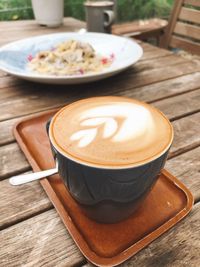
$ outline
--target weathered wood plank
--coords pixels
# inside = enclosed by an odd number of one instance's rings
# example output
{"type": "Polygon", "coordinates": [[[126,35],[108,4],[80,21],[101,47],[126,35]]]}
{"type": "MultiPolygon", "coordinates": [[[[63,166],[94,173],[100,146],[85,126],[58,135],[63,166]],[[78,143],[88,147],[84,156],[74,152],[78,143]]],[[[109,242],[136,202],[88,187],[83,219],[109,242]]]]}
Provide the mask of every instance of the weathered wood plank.
{"type": "Polygon", "coordinates": [[[142,21],[138,20],[136,21],[114,24],[111,29],[112,34],[121,35],[131,34],[129,35],[132,36],[140,36],[141,33],[145,33],[150,31],[154,31],[157,30],[161,32],[162,28],[163,30],[167,24],[167,21],[165,20],[160,19],[156,18],[151,18],[153,19],[150,19],[142,21]]]}
{"type": "Polygon", "coordinates": [[[195,23],[199,24],[200,22],[200,12],[199,10],[183,7],[182,6],[181,11],[179,15],[179,19],[195,23]]]}
{"type": "Polygon", "coordinates": [[[6,121],[0,122],[0,130],[1,128],[0,135],[0,146],[5,145],[3,144],[7,144],[14,141],[14,137],[12,131],[14,125],[19,119],[17,118],[15,119],[8,120],[6,121]]]}
{"type": "Polygon", "coordinates": [[[192,25],[185,23],[181,22],[177,22],[174,30],[174,33],[176,33],[180,35],[184,35],[184,36],[193,38],[199,40],[200,38],[200,27],[196,26],[197,25],[192,25]]]}
{"type": "Polygon", "coordinates": [[[168,160],[166,164],[165,168],[182,181],[191,191],[194,196],[196,202],[200,200],[200,179],[199,181],[200,173],[200,162],[199,158],[200,152],[200,147],[196,147],[198,148],[192,150],[173,158],[168,160]]]}
{"type": "Polygon", "coordinates": [[[64,266],[73,266],[76,264],[81,264],[84,260],[81,254],[66,230],[55,210],[50,210],[18,224],[1,231],[0,236],[0,258],[1,266],[13,267],[20,266],[33,266],[41,267],[43,266],[48,267],[57,266],[55,267],[64,266]]]}
{"type": "Polygon", "coordinates": [[[130,77],[128,76],[132,76],[132,82],[137,82],[137,79],[141,78],[144,80],[144,84],[138,86],[145,85],[145,83],[148,76],[149,75],[150,75],[149,79],[149,84],[177,77],[185,75],[192,73],[195,73],[200,71],[200,62],[198,61],[193,61],[189,60],[186,62],[179,63],[175,64],[169,60],[167,60],[168,56],[166,59],[165,65],[163,65],[158,68],[154,68],[153,64],[151,65],[151,69],[141,72],[138,73],[136,65],[131,68],[130,68],[125,72],[123,74],[115,76],[115,80],[118,80],[123,81],[124,76],[126,75],[125,80],[129,79],[130,77]],[[173,69],[174,73],[174,75],[171,74],[171,69],[173,69]],[[154,73],[154,77],[153,81],[151,75],[154,73]]]}
{"type": "MultiPolygon", "coordinates": [[[[14,88],[14,89],[19,90],[20,94],[11,97],[5,101],[1,102],[1,111],[0,120],[12,119],[20,116],[32,114],[41,111],[48,110],[49,108],[53,108],[61,106],[70,102],[76,99],[73,95],[77,96],[78,90],[73,92],[69,92],[68,88],[60,87],[47,86],[42,89],[40,86],[35,86],[39,89],[34,89],[34,85],[30,83],[30,87],[27,83],[27,86],[14,88]],[[12,104],[12,109],[11,107],[12,104]]],[[[77,97],[78,100],[81,97],[77,97]]]]}
{"type": "MultiPolygon", "coordinates": [[[[2,21],[1,24],[1,30],[2,38],[0,41],[0,45],[1,45],[18,40],[22,39],[23,38],[31,37],[39,35],[55,33],[66,32],[73,32],[86,27],[86,26],[85,22],[76,20],[76,19],[67,17],[69,18],[64,18],[64,22],[63,25],[57,28],[42,27],[38,25],[36,21],[32,20],[20,21],[15,21],[15,23],[2,21]],[[16,32],[17,30],[18,34],[16,36],[16,32]],[[19,30],[22,29],[24,30],[19,30]]],[[[151,45],[147,43],[144,43],[139,40],[134,40],[141,45],[146,50],[152,50],[156,49],[159,50],[158,48],[151,45]]]]}
{"type": "Polygon", "coordinates": [[[5,75],[1,77],[0,82],[0,89],[7,87],[17,86],[25,84],[24,83],[24,81],[23,80],[10,75],[5,75]]]}
{"type": "MultiPolygon", "coordinates": [[[[28,82],[20,80],[10,76],[7,76],[6,79],[9,79],[10,82],[14,84],[14,86],[8,86],[1,88],[0,101],[1,102],[8,102],[15,97],[19,96],[23,96],[25,94],[32,93],[37,94],[38,89],[39,90],[52,90],[56,88],[61,90],[62,93],[62,89],[69,89],[72,87],[71,86],[41,85],[28,82]],[[19,87],[19,84],[14,82],[16,81],[22,84],[19,87]],[[28,85],[29,89],[27,91],[27,87],[28,85]],[[26,87],[25,91],[22,89],[26,87]]],[[[144,71],[150,71],[153,69],[160,68],[164,68],[168,63],[168,66],[180,64],[178,63],[184,63],[191,62],[181,57],[173,55],[168,55],[170,56],[144,61],[140,61],[136,64],[132,70],[131,69],[126,71],[125,73],[128,74],[133,71],[138,73],[144,71]]],[[[84,85],[84,91],[88,88],[92,89],[92,85],[84,85]]],[[[83,91],[83,86],[72,86],[77,90],[81,88],[83,91]]],[[[3,86],[5,86],[5,79],[4,77],[4,82],[2,82],[3,86]]],[[[94,83],[93,87],[97,85],[98,84],[94,83]]],[[[112,79],[108,80],[106,81],[112,81],[110,80],[112,79]]],[[[126,87],[126,82],[125,85],[126,87]]]]}
{"type": "MultiPolygon", "coordinates": [[[[0,146],[1,146],[14,142],[15,140],[13,132],[13,128],[15,124],[16,124],[23,119],[30,118],[30,115],[26,116],[25,116],[8,120],[0,122],[0,130],[1,128],[0,135],[0,146]]],[[[41,114],[41,112],[37,112],[39,113],[34,113],[33,117],[39,114],[41,114]]],[[[51,107],[50,110],[52,110],[51,107]]]]}
{"type": "Polygon", "coordinates": [[[13,22],[3,21],[1,23],[1,33],[0,46],[1,46],[10,42],[33,36],[37,36],[39,35],[63,32],[75,32],[85,27],[85,22],[77,20],[73,18],[64,18],[64,22],[62,26],[55,28],[43,27],[39,26],[35,20],[31,20],[17,21],[13,22]]]}
{"type": "MultiPolygon", "coordinates": [[[[165,113],[169,118],[173,120],[178,117],[188,114],[195,112],[199,109],[200,95],[200,89],[184,94],[175,96],[175,97],[152,103],[155,106],[165,113]]],[[[11,145],[4,146],[0,148],[0,160],[2,167],[0,171],[0,177],[3,178],[7,177],[11,175],[16,171],[17,173],[23,171],[27,170],[29,166],[21,152],[16,144],[9,144],[11,145]]],[[[185,118],[179,122],[175,122],[178,134],[182,131],[184,132],[184,138],[189,138],[186,146],[183,139],[177,144],[176,148],[173,149],[173,154],[180,153],[183,147],[189,147],[195,145],[199,142],[198,135],[195,134],[199,126],[198,122],[199,120],[195,123],[194,122],[199,116],[198,114],[193,117],[185,118]],[[191,125],[189,129],[187,125],[191,125]],[[192,134],[196,137],[191,137],[192,134]]]]}
{"type": "Polygon", "coordinates": [[[0,147],[0,179],[5,178],[12,175],[22,172],[24,172],[30,169],[30,166],[26,159],[24,155],[21,151],[17,143],[13,143],[5,146],[0,147]]]}
{"type": "MultiPolygon", "coordinates": [[[[80,265],[84,263],[84,259],[64,228],[54,210],[50,210],[2,231],[1,233],[0,256],[1,266],[67,266],[80,265]]],[[[9,116],[5,118],[12,118],[16,116],[20,116],[46,109],[54,105],[61,105],[79,98],[95,95],[100,95],[111,94],[112,90],[117,94],[122,94],[122,89],[116,89],[116,83],[119,83],[118,88],[129,89],[144,86],[151,83],[150,88],[155,82],[199,71],[198,65],[189,63],[184,64],[178,64],[176,69],[168,64],[168,69],[164,66],[159,71],[156,69],[152,72],[145,69],[147,65],[141,66],[142,70],[142,75],[138,78],[137,73],[139,67],[134,70],[129,70],[112,83],[111,79],[86,86],[86,91],[82,86],[78,87],[68,87],[69,92],[65,92],[66,88],[62,87],[61,92],[58,92],[58,88],[42,86],[36,88],[32,87],[31,91],[26,92],[29,83],[26,84],[22,90],[19,85],[8,91],[9,97],[3,101],[14,105],[14,111],[12,115],[9,110],[3,109],[4,112],[8,110],[9,116]],[[47,100],[43,89],[50,98],[56,98],[59,93],[61,93],[60,98],[57,102],[49,101],[45,105],[40,102],[47,100]],[[22,95],[18,96],[14,90],[18,90],[20,88],[22,95]],[[66,102],[62,102],[62,97],[66,97],[66,102]],[[33,104],[33,111],[28,107],[33,104]],[[30,101],[25,101],[29,96],[30,101]],[[28,111],[26,114],[25,105],[28,111]],[[34,104],[38,100],[38,105],[34,104]],[[106,83],[107,87],[103,88],[106,83]],[[20,101],[24,101],[21,105],[20,101]]],[[[127,264],[133,266],[155,266],[159,265],[170,266],[192,266],[198,266],[199,262],[197,258],[199,246],[199,239],[195,238],[199,235],[199,205],[198,212],[194,211],[191,215],[192,219],[188,221],[188,216],[184,227],[180,226],[185,223],[178,224],[177,228],[173,228],[173,232],[164,236],[164,242],[161,237],[156,244],[153,243],[150,247],[143,251],[140,259],[140,254],[127,264]]],[[[3,198],[12,197],[9,201],[4,199],[5,206],[8,206],[8,217],[6,218],[6,209],[0,219],[5,227],[9,225],[9,218],[12,224],[50,208],[48,200],[41,189],[38,183],[33,184],[35,191],[30,188],[26,189],[23,185],[20,192],[25,196],[15,195],[15,188],[9,195],[9,186],[5,179],[0,184],[3,183],[3,198]],[[28,200],[31,198],[34,206],[24,206],[24,198],[28,200]],[[19,196],[20,203],[16,202],[19,196]]],[[[199,188],[199,162],[200,146],[198,148],[170,159],[167,163],[173,174],[177,171],[185,183],[194,190],[196,200],[200,199],[199,188]]],[[[173,122],[178,133],[183,133],[183,137],[179,134],[175,135],[177,147],[172,148],[172,155],[174,155],[199,144],[199,140],[197,134],[192,137],[198,126],[196,119],[200,119],[196,113],[192,115],[173,122]]],[[[166,110],[167,115],[173,119],[177,117],[177,110],[172,111],[176,106],[178,110],[178,117],[198,111],[197,105],[194,98],[198,101],[198,93],[190,95],[198,90],[184,94],[186,98],[191,96],[194,107],[186,101],[181,104],[187,106],[185,111],[180,106],[182,99],[173,97],[174,101],[170,102],[168,109],[164,101],[159,101],[154,105],[160,105],[161,109],[166,110]],[[172,105],[169,111],[170,103],[172,105]]],[[[25,171],[23,159],[19,155],[19,150],[14,148],[5,153],[10,155],[6,160],[7,168],[2,173],[4,179],[9,172],[12,174],[16,167],[11,165],[14,156],[14,164],[18,164],[17,172],[25,171]],[[9,164],[7,164],[9,158],[11,159],[9,164]]],[[[161,93],[160,98],[165,98],[167,94],[171,95],[197,89],[195,83],[190,87],[188,82],[186,87],[181,91],[179,84],[175,90],[169,88],[166,95],[161,93]]],[[[2,153],[9,147],[17,144],[11,144],[0,149],[1,164],[5,159],[2,153]]],[[[158,98],[157,93],[155,97],[149,96],[159,87],[151,87],[155,89],[149,90],[148,97],[154,101],[158,98]]],[[[151,49],[148,50],[149,56],[152,55],[151,49]]],[[[158,68],[159,63],[156,63],[158,68]]]]}
{"type": "Polygon", "coordinates": [[[197,72],[200,67],[197,63],[190,62],[188,63],[183,63],[176,65],[172,66],[168,66],[163,69],[162,68],[145,71],[138,73],[131,73],[131,71],[124,72],[124,73],[115,77],[115,79],[110,78],[104,81],[100,81],[97,83],[75,86],[59,86],[43,85],[43,86],[35,84],[30,83],[30,86],[20,87],[13,88],[13,90],[20,90],[20,95],[15,97],[13,96],[11,100],[1,102],[1,109],[0,120],[4,120],[21,116],[29,114],[48,109],[50,107],[54,108],[84,97],[111,94],[116,90],[118,91],[124,92],[125,89],[138,87],[155,83],[186,74],[197,72]],[[12,101],[13,108],[10,107],[12,101]]]}
{"type": "MultiPolygon", "coordinates": [[[[173,56],[173,54],[172,53],[168,51],[163,49],[159,49],[150,45],[146,44],[143,43],[144,49],[144,53],[141,59],[137,64],[137,66],[139,66],[141,62],[143,66],[144,65],[147,64],[144,62],[149,61],[149,64],[147,63],[149,66],[151,63],[151,68],[147,68],[150,70],[154,67],[154,61],[156,63],[155,67],[156,68],[158,64],[157,61],[160,58],[169,56],[173,56]],[[146,49],[147,46],[147,51],[146,49]]],[[[3,75],[0,80],[0,89],[3,88],[8,88],[14,86],[22,86],[30,84],[29,82],[23,80],[10,75],[3,75]]],[[[168,63],[168,65],[169,65],[186,62],[182,57],[174,56],[174,57],[172,61],[170,57],[168,61],[166,58],[164,65],[168,63]]],[[[158,66],[160,67],[164,66],[161,64],[158,66]]],[[[47,85],[43,85],[44,88],[47,85]]]]}
{"type": "Polygon", "coordinates": [[[190,40],[173,35],[171,39],[170,44],[169,46],[174,48],[178,48],[188,51],[189,53],[196,54],[200,56],[200,46],[198,42],[194,42],[190,40]]]}
{"type": "Polygon", "coordinates": [[[180,95],[153,103],[153,105],[159,109],[164,113],[172,120],[188,115],[194,112],[200,111],[200,104],[199,106],[200,100],[200,89],[198,90],[197,90],[180,95]]]}
{"type": "Polygon", "coordinates": [[[173,96],[199,88],[200,80],[200,73],[198,72],[196,73],[190,74],[179,77],[178,78],[170,79],[156,83],[148,85],[143,86],[138,88],[130,88],[126,89],[122,92],[118,93],[118,95],[124,95],[128,97],[132,97],[143,101],[150,102],[158,101],[159,100],[173,96]]]}
{"type": "MultiPolygon", "coordinates": [[[[42,211],[50,207],[50,203],[46,196],[41,189],[39,183],[30,183],[30,187],[27,185],[22,185],[19,187],[13,187],[9,185],[7,180],[3,180],[5,181],[0,182],[0,199],[3,199],[3,203],[6,203],[2,207],[0,214],[0,227],[5,227],[6,225],[15,223],[15,221],[21,220],[35,214],[39,211],[43,212],[42,211]],[[22,199],[31,199],[31,205],[24,205],[25,201],[22,199]],[[16,198],[18,201],[16,202],[16,198]]],[[[167,162],[167,167],[173,174],[178,176],[192,191],[197,199],[200,194],[200,182],[198,178],[199,174],[198,170],[200,166],[199,156],[200,152],[200,146],[199,148],[186,153],[172,159],[167,162]]],[[[195,134],[200,127],[200,113],[199,113],[181,119],[173,122],[175,132],[175,136],[173,146],[172,146],[170,155],[173,156],[178,153],[182,153],[187,150],[194,146],[200,145],[200,135],[195,134]]],[[[22,163],[19,155],[18,167],[24,168],[24,163],[22,163]]],[[[12,161],[12,153],[10,153],[10,158],[7,160],[12,161]]],[[[10,172],[14,172],[16,170],[11,168],[10,172]]]]}
{"type": "Polygon", "coordinates": [[[169,51],[164,49],[156,49],[154,50],[149,50],[145,51],[144,49],[144,53],[141,59],[139,60],[141,61],[148,60],[161,57],[167,56],[173,53],[169,51]]]}
{"type": "MultiPolygon", "coordinates": [[[[68,258],[63,259],[62,263],[70,263],[75,259],[82,261],[83,259],[78,250],[69,237],[54,210],[51,210],[25,221],[7,229],[2,231],[1,233],[3,237],[2,241],[0,245],[4,249],[0,249],[0,260],[4,259],[5,266],[15,266],[23,263],[30,264],[28,266],[42,266],[45,259],[45,266],[52,266],[49,264],[54,264],[53,266],[60,266],[58,262],[65,254],[68,258]],[[63,251],[62,255],[59,254],[63,251]]],[[[199,159],[200,147],[192,151],[188,152],[170,160],[167,163],[167,168],[172,171],[173,174],[179,176],[185,183],[190,185],[190,182],[199,176],[199,159]],[[195,166],[197,167],[191,169],[191,164],[195,166]]],[[[167,234],[156,241],[155,240],[151,246],[156,242],[157,246],[162,247],[159,242],[164,242],[159,240],[168,236],[169,231],[167,234]]],[[[200,186],[198,184],[199,179],[196,179],[196,184],[194,185],[194,189],[200,186]]],[[[169,241],[173,243],[174,239],[170,241],[170,236],[169,241]]],[[[189,225],[187,216],[187,225],[189,225]]],[[[177,227],[182,224],[180,222],[177,227]]],[[[176,231],[174,227],[172,231],[176,231]]],[[[198,236],[196,232],[194,236],[198,236]]],[[[188,241],[192,241],[190,237],[188,241]]],[[[139,253],[134,259],[138,257],[139,253]]],[[[68,266],[67,264],[62,266],[68,266]]]]}
{"type": "Polygon", "coordinates": [[[12,98],[17,96],[21,94],[21,87],[25,87],[28,83],[29,82],[25,83],[27,82],[24,83],[23,81],[23,84],[19,86],[18,85],[14,86],[12,86],[1,88],[0,89],[1,94],[0,95],[0,102],[9,101],[10,101],[10,105],[11,103],[12,98]]]}
{"type": "Polygon", "coordinates": [[[144,52],[147,51],[153,51],[157,50],[157,51],[161,49],[156,46],[150,44],[146,42],[142,42],[142,41],[138,39],[134,39],[130,38],[139,44],[143,48],[144,52]]]}
{"type": "Polygon", "coordinates": [[[191,150],[191,149],[200,145],[200,137],[199,133],[200,125],[200,112],[195,114],[194,114],[175,121],[171,124],[173,124],[174,132],[174,141],[170,151],[170,157],[173,157],[187,150],[191,150]]]}
{"type": "MultiPolygon", "coordinates": [[[[151,102],[179,94],[192,90],[197,89],[200,83],[200,73],[195,73],[183,76],[173,79],[171,79],[157,83],[141,87],[140,88],[126,89],[122,92],[118,92],[117,87],[112,94],[119,95],[124,95],[128,97],[131,97],[142,100],[142,101],[151,102]]],[[[5,121],[0,122],[0,145],[6,144],[15,141],[11,130],[13,126],[17,121],[21,120],[21,118],[16,118],[5,121]]],[[[25,118],[25,116],[22,117],[25,118]]]]}
{"type": "MultiPolygon", "coordinates": [[[[33,91],[33,89],[37,92],[38,87],[39,88],[44,90],[46,88],[54,88],[57,86],[55,85],[52,86],[48,85],[41,85],[28,82],[17,78],[10,75],[6,75],[0,79],[0,88],[1,90],[0,101],[4,101],[9,97],[13,97],[18,95],[22,93],[20,89],[24,87],[30,87],[33,91]]],[[[134,70],[135,72],[139,72],[145,70],[152,70],[152,68],[160,68],[166,65],[166,64],[170,65],[174,65],[180,63],[189,62],[191,61],[186,60],[181,57],[170,54],[172,53],[168,54],[169,58],[167,56],[162,58],[157,58],[159,50],[156,47],[150,46],[150,48],[153,48],[153,52],[148,50],[147,53],[148,53],[152,54],[152,58],[154,54],[156,58],[157,59],[151,58],[152,59],[145,58],[145,53],[147,52],[144,52],[144,60],[139,62],[134,66],[134,70]]],[[[62,86],[58,86],[58,88],[62,88],[62,86]]],[[[71,86],[67,86],[68,90],[71,86]]]]}
{"type": "MultiPolygon", "coordinates": [[[[174,227],[166,233],[152,243],[146,248],[141,251],[129,260],[122,264],[118,267],[156,267],[160,266],[171,267],[189,267],[187,266],[195,267],[199,266],[199,253],[200,241],[199,237],[200,231],[200,204],[194,206],[192,211],[184,220],[180,222],[174,227]]],[[[94,266],[89,263],[81,267],[89,267],[94,266]]]]}
{"type": "MultiPolygon", "coordinates": [[[[79,263],[80,264],[84,262],[84,259],[61,222],[58,216],[54,210],[50,210],[4,230],[0,234],[1,238],[0,249],[0,261],[6,266],[12,267],[19,266],[72,266],[79,263]]],[[[197,204],[189,216],[165,234],[155,241],[126,263],[120,266],[158,266],[158,261],[161,264],[167,263],[176,264],[179,260],[182,265],[176,265],[177,266],[187,266],[183,264],[186,259],[182,254],[188,250],[191,253],[187,253],[188,261],[190,258],[191,263],[195,263],[199,255],[195,249],[199,249],[200,243],[199,237],[200,222],[199,218],[200,214],[200,205],[197,204]],[[129,265],[133,263],[137,265],[129,265]]]]}
{"type": "Polygon", "coordinates": [[[22,220],[40,212],[51,208],[52,204],[46,195],[43,189],[40,185],[38,181],[33,182],[22,185],[17,187],[10,185],[8,179],[7,179],[0,182],[0,188],[1,186],[0,195],[1,202],[0,213],[0,229],[16,223],[20,220],[22,220]]]}
{"type": "MultiPolygon", "coordinates": [[[[191,92],[153,103],[153,105],[160,109],[162,111],[171,119],[195,112],[199,109],[200,94],[200,90],[196,90],[191,92]]],[[[23,155],[16,144],[11,144],[6,146],[0,147],[0,160],[2,167],[0,171],[0,177],[3,178],[7,177],[15,172],[19,172],[27,170],[29,166],[23,155]]],[[[198,114],[193,117],[186,118],[175,123],[177,129],[178,135],[182,130],[185,134],[184,137],[190,138],[188,142],[188,146],[194,145],[193,140],[197,139],[199,142],[198,135],[192,138],[190,135],[193,135],[197,130],[199,126],[198,119],[195,125],[196,118],[200,118],[198,114]],[[187,125],[191,125],[189,129],[187,125]]],[[[173,154],[180,153],[181,149],[186,146],[181,138],[181,142],[179,142],[173,150],[173,154]]]]}
{"type": "MultiPolygon", "coordinates": [[[[150,102],[152,103],[152,105],[159,109],[172,120],[178,119],[178,118],[192,114],[192,113],[200,111],[199,100],[200,102],[200,89],[198,89],[187,93],[164,99],[157,101],[150,100],[148,96],[144,94],[144,95],[139,93],[141,92],[129,91],[126,95],[126,92],[124,92],[120,95],[125,95],[129,97],[132,97],[137,98],[135,97],[136,95],[139,100],[150,102]]],[[[151,99],[151,94],[149,90],[150,97],[151,99]]],[[[148,87],[151,88],[151,85],[148,87]]],[[[156,92],[153,93],[156,94],[156,92]]],[[[139,87],[138,90],[140,89],[139,87]]]]}
{"type": "MultiPolygon", "coordinates": [[[[185,63],[190,62],[182,57],[174,55],[168,55],[170,56],[144,61],[139,61],[134,67],[132,71],[131,69],[126,71],[126,75],[133,71],[138,73],[144,71],[148,71],[154,69],[160,68],[164,68],[168,63],[168,66],[180,64],[178,63],[185,63]]],[[[20,80],[16,80],[22,83],[20,87],[10,86],[1,88],[0,102],[10,101],[10,97],[11,98],[19,96],[24,95],[24,92],[22,88],[29,86],[30,88],[27,93],[31,91],[31,92],[34,91],[34,93],[37,93],[37,89],[48,88],[54,88],[57,86],[41,85],[35,85],[35,84],[20,80]]],[[[14,81],[17,79],[10,76],[6,77],[8,79],[15,84],[15,82],[14,81]]],[[[61,86],[59,86],[59,88],[64,88],[61,86]]],[[[66,88],[70,88],[69,86],[66,88]]],[[[80,88],[80,85],[79,87],[76,88],[80,88]]]]}
{"type": "Polygon", "coordinates": [[[170,66],[188,62],[188,59],[186,62],[186,59],[182,57],[178,56],[174,54],[171,54],[169,55],[157,58],[154,58],[150,60],[146,60],[140,61],[139,62],[135,64],[135,71],[140,72],[150,70],[151,70],[153,66],[153,69],[162,68],[165,68],[166,65],[170,66]]]}

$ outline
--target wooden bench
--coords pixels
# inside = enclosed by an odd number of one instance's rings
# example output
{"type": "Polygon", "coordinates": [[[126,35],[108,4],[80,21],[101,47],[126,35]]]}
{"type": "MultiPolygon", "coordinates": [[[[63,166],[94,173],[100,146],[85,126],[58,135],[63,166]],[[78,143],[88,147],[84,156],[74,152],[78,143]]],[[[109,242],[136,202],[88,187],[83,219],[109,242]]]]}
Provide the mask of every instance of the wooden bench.
{"type": "Polygon", "coordinates": [[[129,37],[134,37],[143,40],[145,40],[152,37],[158,39],[159,39],[164,30],[167,25],[167,21],[162,19],[154,18],[151,19],[135,21],[126,23],[112,25],[112,33],[117,35],[121,35],[129,37]]]}
{"type": "Polygon", "coordinates": [[[194,54],[200,55],[200,0],[175,0],[173,10],[172,10],[168,25],[166,28],[165,33],[161,39],[160,47],[165,48],[180,48],[194,54]]]}
{"type": "Polygon", "coordinates": [[[200,0],[175,0],[173,8],[168,23],[164,20],[160,19],[151,19],[143,21],[136,21],[128,23],[119,24],[113,25],[112,29],[112,33],[114,34],[137,38],[142,40],[146,40],[149,38],[156,38],[157,42],[159,46],[166,49],[171,48],[179,48],[187,51],[193,54],[200,55],[200,0]]]}

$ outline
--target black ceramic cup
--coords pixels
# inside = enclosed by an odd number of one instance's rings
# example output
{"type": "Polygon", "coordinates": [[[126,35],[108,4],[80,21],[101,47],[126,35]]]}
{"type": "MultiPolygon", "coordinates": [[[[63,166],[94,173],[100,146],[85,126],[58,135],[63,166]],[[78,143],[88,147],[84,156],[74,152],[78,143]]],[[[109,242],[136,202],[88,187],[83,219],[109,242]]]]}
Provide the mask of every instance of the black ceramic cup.
{"type": "MultiPolygon", "coordinates": [[[[58,171],[64,183],[71,195],[81,207],[84,213],[90,218],[102,223],[116,223],[129,217],[139,206],[150,191],[157,180],[166,160],[170,146],[157,157],[139,166],[123,168],[109,168],[90,166],[83,162],[78,162],[68,157],[56,148],[53,144],[50,137],[50,141],[53,153],[58,163],[58,171]]],[[[48,123],[47,128],[52,127],[51,123],[48,123]]]]}

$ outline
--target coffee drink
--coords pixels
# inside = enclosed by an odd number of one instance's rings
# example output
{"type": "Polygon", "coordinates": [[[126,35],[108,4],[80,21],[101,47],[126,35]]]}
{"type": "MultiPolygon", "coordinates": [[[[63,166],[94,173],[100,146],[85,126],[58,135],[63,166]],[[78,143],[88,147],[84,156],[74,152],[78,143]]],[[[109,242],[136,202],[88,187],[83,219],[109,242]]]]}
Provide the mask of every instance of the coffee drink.
{"type": "Polygon", "coordinates": [[[127,218],[141,205],[142,201],[148,194],[159,176],[160,172],[164,166],[173,138],[173,130],[169,121],[160,111],[149,105],[133,99],[111,96],[106,97],[98,97],[81,100],[73,103],[60,110],[52,119],[48,128],[48,132],[52,148],[53,153],[58,163],[58,171],[65,185],[74,199],[80,206],[85,214],[89,217],[99,222],[108,223],[114,223],[127,218]]]}
{"type": "Polygon", "coordinates": [[[52,129],[51,133],[53,144],[59,151],[71,159],[85,164],[91,166],[114,168],[130,167],[140,165],[152,160],[160,155],[169,148],[172,138],[172,127],[168,120],[161,112],[149,105],[132,99],[113,97],[99,97],[79,101],[67,106],[56,115],[52,122],[52,129]]]}

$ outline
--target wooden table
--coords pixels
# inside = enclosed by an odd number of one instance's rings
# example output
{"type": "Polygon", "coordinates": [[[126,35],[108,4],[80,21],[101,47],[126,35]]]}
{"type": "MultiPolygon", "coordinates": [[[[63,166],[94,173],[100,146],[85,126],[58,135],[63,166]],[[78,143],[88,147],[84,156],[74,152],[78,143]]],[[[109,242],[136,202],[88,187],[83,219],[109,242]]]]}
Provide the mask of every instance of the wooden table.
{"type": "MultiPolygon", "coordinates": [[[[168,51],[157,48],[145,43],[141,43],[144,50],[144,56],[135,66],[116,76],[96,83],[73,86],[40,85],[18,79],[0,71],[0,179],[0,226],[1,230],[0,237],[0,267],[35,266],[57,266],[90,266],[77,248],[38,181],[17,187],[10,186],[7,180],[10,176],[31,171],[30,166],[16,143],[12,134],[12,128],[15,123],[24,117],[57,107],[59,107],[78,99],[91,96],[108,95],[120,95],[147,101],[165,113],[171,119],[175,132],[175,138],[166,167],[172,173],[188,186],[195,198],[195,205],[190,215],[127,262],[120,266],[154,267],[163,266],[167,267],[200,266],[200,145],[200,63],[196,61],[190,61],[175,55],[168,51]]],[[[24,37],[60,31],[68,31],[77,30],[85,24],[68,17],[62,27],[57,29],[50,29],[39,26],[33,21],[0,22],[0,45],[24,37]]]]}

